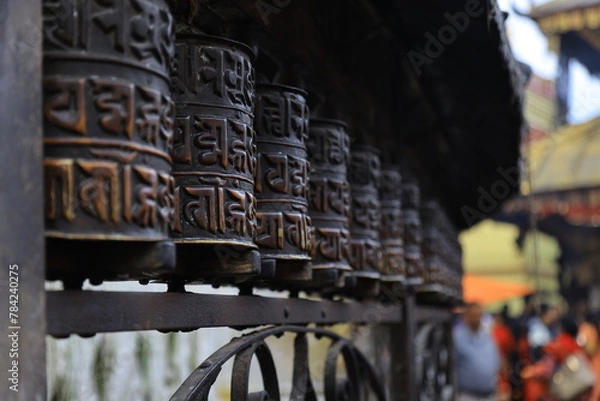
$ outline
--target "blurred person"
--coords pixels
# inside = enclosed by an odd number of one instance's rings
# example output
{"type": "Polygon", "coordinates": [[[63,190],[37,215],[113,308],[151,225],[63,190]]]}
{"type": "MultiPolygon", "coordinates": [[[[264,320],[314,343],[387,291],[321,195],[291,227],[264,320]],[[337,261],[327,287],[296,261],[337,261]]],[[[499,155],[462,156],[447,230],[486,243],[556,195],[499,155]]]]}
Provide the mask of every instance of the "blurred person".
{"type": "Polygon", "coordinates": [[[516,343],[515,338],[511,329],[507,323],[508,319],[508,309],[506,304],[499,313],[494,314],[494,321],[491,330],[492,336],[498,348],[501,361],[501,368],[498,380],[498,401],[506,401],[511,399],[512,388],[510,378],[511,380],[512,364],[513,358],[516,351],[516,343]]]}
{"type": "Polygon", "coordinates": [[[544,346],[553,340],[555,326],[558,322],[560,318],[560,311],[558,307],[542,304],[540,308],[540,316],[532,319],[529,326],[528,341],[533,360],[535,361],[539,360],[542,354],[542,350],[544,346]]]}
{"type": "MultiPolygon", "coordinates": [[[[521,377],[521,370],[526,366],[531,364],[530,352],[528,340],[528,322],[520,319],[515,327],[516,347],[516,351],[513,357],[512,366],[511,385],[512,383],[512,401],[522,401],[526,400],[530,401],[535,398],[526,398],[526,391],[530,386],[526,388],[526,382],[521,377]]],[[[528,393],[532,393],[530,389],[528,393]]]]}
{"type": "MultiPolygon", "coordinates": [[[[560,318],[560,310],[556,307],[552,307],[546,304],[540,304],[540,310],[539,317],[535,316],[528,320],[526,347],[522,342],[521,346],[526,348],[526,353],[522,353],[520,362],[521,368],[521,373],[528,369],[542,358],[544,346],[551,342],[554,336],[553,330],[555,325],[560,318]]],[[[521,374],[523,398],[523,401],[538,401],[547,394],[547,384],[544,379],[536,376],[526,375],[521,374]]]]}
{"type": "Polygon", "coordinates": [[[596,377],[596,384],[594,387],[590,396],[590,401],[600,401],[600,332],[599,334],[600,326],[600,317],[598,313],[593,314],[586,314],[585,318],[579,327],[577,338],[577,342],[585,351],[588,356],[596,377]]]}
{"type": "Polygon", "coordinates": [[[497,401],[497,382],[500,369],[500,358],[498,350],[490,333],[485,330],[482,325],[483,307],[477,303],[471,303],[465,306],[462,323],[455,327],[453,335],[456,357],[456,364],[458,395],[457,401],[497,401]]]}
{"type": "MultiPolygon", "coordinates": [[[[578,352],[582,352],[583,348],[577,343],[578,327],[576,321],[571,317],[565,314],[560,321],[560,332],[558,336],[543,347],[543,354],[541,359],[537,362],[523,369],[521,374],[523,378],[537,381],[543,385],[543,392],[534,401],[556,401],[549,392],[549,384],[553,374],[566,359],[571,355],[578,352]]],[[[585,394],[572,401],[580,401],[589,400],[589,394],[585,394]]]]}
{"type": "Polygon", "coordinates": [[[524,326],[529,326],[532,320],[532,319],[536,318],[536,309],[535,300],[536,294],[528,294],[523,297],[524,304],[522,313],[519,317],[515,319],[513,327],[514,331],[513,333],[517,339],[518,336],[516,330],[520,329],[524,326]]]}

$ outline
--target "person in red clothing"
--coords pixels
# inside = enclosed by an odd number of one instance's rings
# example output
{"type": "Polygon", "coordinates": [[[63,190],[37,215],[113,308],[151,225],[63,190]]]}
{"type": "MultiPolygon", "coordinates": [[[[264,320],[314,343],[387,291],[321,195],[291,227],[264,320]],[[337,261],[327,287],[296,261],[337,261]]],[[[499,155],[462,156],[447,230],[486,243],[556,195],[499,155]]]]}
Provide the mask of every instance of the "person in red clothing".
{"type": "Polygon", "coordinates": [[[599,329],[600,317],[597,313],[592,314],[588,314],[585,319],[580,325],[577,340],[579,345],[583,347],[587,354],[596,377],[596,384],[594,387],[590,396],[590,401],[600,401],[600,333],[599,329]]]}
{"type": "MultiPolygon", "coordinates": [[[[560,334],[543,348],[543,356],[541,360],[529,366],[522,370],[522,377],[526,379],[536,378],[543,386],[543,392],[536,401],[554,401],[554,399],[549,393],[549,383],[553,374],[557,367],[561,364],[571,355],[577,352],[583,352],[583,348],[577,343],[578,326],[575,320],[568,316],[561,318],[561,330],[560,334]]],[[[588,400],[590,394],[585,394],[573,401],[579,401],[588,400]]]]}
{"type": "Polygon", "coordinates": [[[510,400],[512,390],[510,381],[511,369],[511,364],[510,362],[513,354],[516,350],[516,342],[513,333],[506,323],[505,315],[504,311],[494,315],[494,321],[491,332],[499,351],[501,359],[501,369],[499,374],[498,387],[498,397],[499,401],[506,401],[510,400]]]}

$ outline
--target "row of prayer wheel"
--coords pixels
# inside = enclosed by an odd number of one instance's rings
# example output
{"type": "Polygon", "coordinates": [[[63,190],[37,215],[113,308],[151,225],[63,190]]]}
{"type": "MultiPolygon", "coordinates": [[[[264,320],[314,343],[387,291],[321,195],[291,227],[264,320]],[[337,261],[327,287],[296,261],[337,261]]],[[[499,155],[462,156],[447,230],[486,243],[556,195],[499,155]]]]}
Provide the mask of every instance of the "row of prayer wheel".
{"type": "Polygon", "coordinates": [[[278,288],[327,289],[362,296],[377,296],[382,285],[394,286],[407,280],[419,284],[435,283],[459,291],[460,280],[451,273],[461,266],[450,223],[438,228],[440,208],[420,209],[419,188],[415,180],[402,180],[398,166],[381,166],[378,151],[368,147],[350,147],[347,124],[325,113],[310,116],[306,92],[279,78],[273,83],[256,83],[252,50],[240,42],[193,33],[175,33],[175,23],[164,0],[136,0],[115,2],[44,0],[44,93],[45,195],[48,278],[78,286],[84,280],[162,280],[171,282],[250,283],[278,288]],[[424,238],[420,219],[423,212],[434,229],[426,225],[424,238]]]}

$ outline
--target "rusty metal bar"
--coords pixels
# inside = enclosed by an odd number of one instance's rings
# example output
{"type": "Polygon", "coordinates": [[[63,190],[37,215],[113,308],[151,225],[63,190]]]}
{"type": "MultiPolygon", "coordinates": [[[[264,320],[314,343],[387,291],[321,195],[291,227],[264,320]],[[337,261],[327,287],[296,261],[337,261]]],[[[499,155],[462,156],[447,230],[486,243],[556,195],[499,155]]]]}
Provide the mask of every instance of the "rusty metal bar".
{"type": "Polygon", "coordinates": [[[41,2],[37,0],[9,0],[0,2],[0,118],[1,131],[0,160],[2,168],[0,183],[2,190],[0,197],[0,301],[2,332],[0,341],[2,381],[0,399],[7,401],[46,400],[45,339],[44,245],[43,228],[42,116],[41,89],[42,65],[41,38],[41,2]]]}
{"type": "Polygon", "coordinates": [[[321,300],[317,301],[295,298],[271,298],[256,296],[213,295],[190,293],[160,293],[83,291],[67,290],[47,293],[47,306],[48,334],[59,337],[67,336],[71,334],[90,335],[102,332],[136,331],[145,330],[176,331],[189,331],[205,327],[235,327],[242,328],[274,324],[308,324],[327,325],[341,323],[373,324],[378,323],[401,323],[403,319],[402,302],[386,304],[372,302],[336,301],[321,300]]]}

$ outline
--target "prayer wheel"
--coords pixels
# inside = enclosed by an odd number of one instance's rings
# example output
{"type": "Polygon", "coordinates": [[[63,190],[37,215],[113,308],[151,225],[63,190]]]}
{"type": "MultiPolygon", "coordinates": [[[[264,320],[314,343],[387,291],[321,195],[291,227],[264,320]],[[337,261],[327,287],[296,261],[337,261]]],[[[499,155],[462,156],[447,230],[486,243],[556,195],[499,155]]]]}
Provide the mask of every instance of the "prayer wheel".
{"type": "Polygon", "coordinates": [[[309,112],[306,102],[306,93],[298,88],[275,84],[258,84],[256,94],[256,104],[255,129],[257,133],[257,168],[255,194],[258,202],[257,213],[257,229],[255,242],[258,246],[263,261],[270,260],[275,262],[275,281],[282,282],[311,280],[312,276],[311,265],[312,226],[308,211],[308,180],[309,164],[307,158],[306,142],[308,135],[309,112]]]}
{"type": "Polygon", "coordinates": [[[172,235],[177,245],[178,262],[177,273],[188,281],[242,281],[260,272],[260,257],[254,242],[256,231],[256,200],[254,193],[256,166],[256,137],[253,127],[254,119],[255,73],[252,65],[253,53],[246,45],[228,39],[192,33],[178,33],[176,39],[175,64],[173,75],[173,95],[177,109],[172,153],[179,211],[172,235]]]}
{"type": "Polygon", "coordinates": [[[416,180],[414,177],[406,176],[402,186],[402,205],[404,225],[405,255],[407,283],[414,285],[419,285],[423,283],[423,264],[421,247],[422,241],[422,229],[420,215],[420,189],[416,180]]]}
{"type": "Polygon", "coordinates": [[[44,21],[43,32],[44,70],[43,85],[45,204],[47,251],[47,274],[49,279],[60,279],[78,286],[85,277],[96,283],[106,279],[142,279],[155,277],[171,270],[175,263],[175,248],[169,237],[169,229],[173,227],[176,202],[169,150],[172,142],[175,107],[170,97],[169,72],[173,60],[174,42],[174,21],[164,0],[127,1],[93,1],[43,0],[44,21]]]}
{"type": "Polygon", "coordinates": [[[439,303],[447,301],[448,292],[444,282],[447,272],[447,266],[444,259],[444,255],[448,249],[447,232],[445,232],[446,217],[438,203],[432,200],[429,200],[423,203],[420,214],[423,227],[423,239],[421,247],[423,262],[423,283],[418,289],[419,294],[423,300],[439,303]]]}
{"type": "Polygon", "coordinates": [[[388,282],[404,282],[406,275],[406,267],[404,257],[404,228],[402,216],[402,181],[398,166],[386,166],[381,172],[380,185],[379,189],[381,208],[381,223],[380,236],[383,252],[383,273],[382,280],[388,282]]]}
{"type": "Polygon", "coordinates": [[[357,286],[351,292],[359,297],[375,297],[379,292],[379,287],[383,264],[382,248],[379,235],[381,228],[381,208],[379,197],[378,185],[380,177],[380,164],[379,153],[375,148],[361,146],[352,148],[349,167],[349,180],[351,188],[351,236],[349,248],[349,259],[353,270],[353,274],[357,279],[357,286]]]}
{"type": "Polygon", "coordinates": [[[318,287],[342,287],[344,283],[344,274],[351,271],[348,255],[350,204],[350,188],[347,178],[347,165],[349,161],[349,141],[346,124],[339,120],[324,118],[311,118],[310,123],[310,128],[307,146],[310,163],[309,184],[309,212],[314,228],[312,254],[313,284],[318,287]]]}

